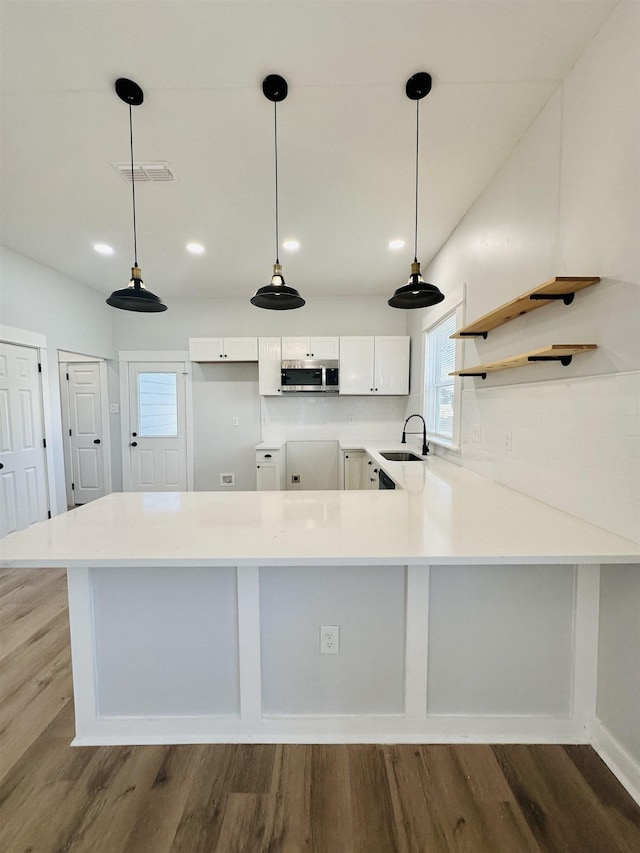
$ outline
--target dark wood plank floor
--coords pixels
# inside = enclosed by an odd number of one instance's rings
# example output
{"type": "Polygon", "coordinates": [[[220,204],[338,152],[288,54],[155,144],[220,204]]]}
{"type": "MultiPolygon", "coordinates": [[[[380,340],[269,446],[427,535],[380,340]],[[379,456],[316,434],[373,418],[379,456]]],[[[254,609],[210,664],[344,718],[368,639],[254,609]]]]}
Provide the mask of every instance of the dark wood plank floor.
{"type": "Polygon", "coordinates": [[[5,853],[336,853],[530,853],[638,853],[640,849],[640,810],[590,747],[508,745],[230,745],[70,748],[73,718],[65,576],[62,571],[0,571],[0,852],[5,853]]]}

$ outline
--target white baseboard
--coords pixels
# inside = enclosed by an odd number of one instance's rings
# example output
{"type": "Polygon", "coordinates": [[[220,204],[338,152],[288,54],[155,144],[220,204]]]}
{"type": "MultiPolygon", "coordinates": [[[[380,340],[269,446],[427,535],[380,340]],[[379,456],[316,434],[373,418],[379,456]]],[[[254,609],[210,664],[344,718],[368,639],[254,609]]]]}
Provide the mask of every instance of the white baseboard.
{"type": "Polygon", "coordinates": [[[413,718],[402,715],[364,715],[303,716],[261,716],[256,719],[243,719],[239,716],[141,717],[85,717],[77,728],[74,746],[105,745],[212,743],[522,743],[590,743],[581,721],[570,717],[500,716],[436,716],[413,718]]]}
{"type": "Polygon", "coordinates": [[[592,721],[592,747],[602,759],[636,802],[640,805],[640,766],[611,735],[599,719],[595,716],[592,721]]]}

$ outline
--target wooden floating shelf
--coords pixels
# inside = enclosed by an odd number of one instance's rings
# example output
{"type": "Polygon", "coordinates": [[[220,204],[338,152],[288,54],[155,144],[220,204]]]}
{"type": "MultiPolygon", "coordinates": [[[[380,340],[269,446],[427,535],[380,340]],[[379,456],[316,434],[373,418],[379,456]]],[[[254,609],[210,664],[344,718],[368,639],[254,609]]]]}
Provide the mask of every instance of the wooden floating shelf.
{"type": "Polygon", "coordinates": [[[568,306],[573,300],[575,292],[596,284],[600,281],[600,277],[556,277],[503,305],[457,331],[449,337],[454,338],[477,337],[481,336],[486,339],[488,332],[520,316],[557,300],[561,300],[568,306]]]}
{"type": "Polygon", "coordinates": [[[564,366],[568,366],[571,362],[573,356],[585,352],[595,350],[598,346],[594,344],[554,344],[542,348],[475,367],[467,368],[450,373],[451,376],[466,376],[486,378],[486,374],[523,366],[542,361],[559,361],[564,366]]]}

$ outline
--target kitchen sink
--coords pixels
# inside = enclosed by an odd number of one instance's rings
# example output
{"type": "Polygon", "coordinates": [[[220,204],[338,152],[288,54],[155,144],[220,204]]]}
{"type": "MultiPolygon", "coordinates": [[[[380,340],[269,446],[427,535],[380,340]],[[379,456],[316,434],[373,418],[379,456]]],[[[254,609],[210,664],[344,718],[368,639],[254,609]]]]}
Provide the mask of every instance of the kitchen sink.
{"type": "Polygon", "coordinates": [[[413,461],[424,461],[421,457],[409,452],[403,451],[401,452],[380,452],[380,455],[385,459],[391,461],[400,461],[404,462],[413,461]]]}

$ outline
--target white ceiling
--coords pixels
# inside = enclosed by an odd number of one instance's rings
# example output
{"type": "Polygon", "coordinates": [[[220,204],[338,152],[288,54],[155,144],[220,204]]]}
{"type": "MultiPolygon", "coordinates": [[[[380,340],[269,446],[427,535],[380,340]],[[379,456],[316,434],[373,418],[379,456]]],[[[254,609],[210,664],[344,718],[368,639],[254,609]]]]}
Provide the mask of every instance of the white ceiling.
{"type": "Polygon", "coordinates": [[[379,2],[372,0],[189,2],[22,1],[1,3],[1,221],[0,242],[106,294],[126,285],[133,260],[131,189],[109,164],[129,159],[128,107],[116,96],[112,85],[120,75],[137,81],[145,92],[145,102],[133,111],[136,161],[167,161],[176,173],[175,183],[137,184],[138,258],[146,285],[168,303],[179,297],[249,296],[269,280],[275,253],[274,218],[273,105],[262,96],[261,82],[268,73],[282,74],[289,83],[289,97],[278,106],[281,240],[295,236],[302,245],[296,254],[280,251],[286,281],[306,296],[387,295],[406,281],[413,256],[415,105],[403,92],[407,78],[420,69],[432,73],[433,91],[421,104],[419,259],[426,266],[556,88],[617,3],[550,0],[379,2]],[[203,242],[207,253],[197,258],[184,251],[187,241],[203,242]],[[105,258],[92,250],[97,240],[113,245],[116,254],[105,258]],[[399,253],[388,250],[388,240],[401,237],[408,243],[399,253]]]}

